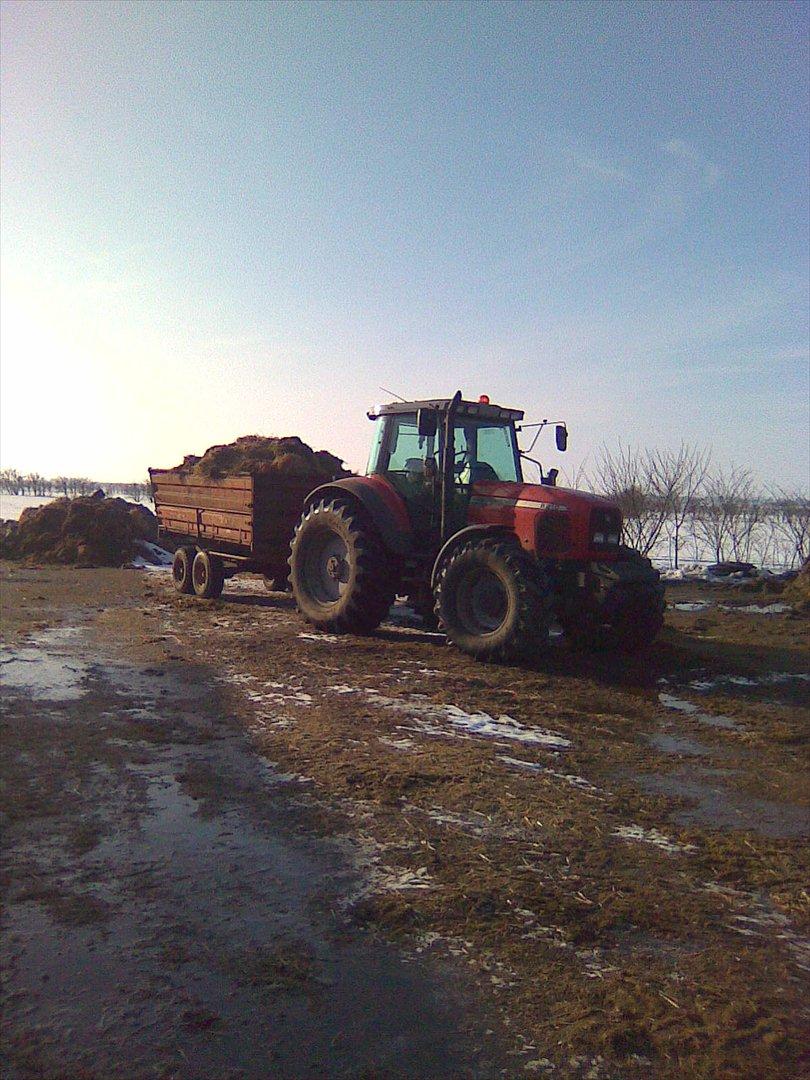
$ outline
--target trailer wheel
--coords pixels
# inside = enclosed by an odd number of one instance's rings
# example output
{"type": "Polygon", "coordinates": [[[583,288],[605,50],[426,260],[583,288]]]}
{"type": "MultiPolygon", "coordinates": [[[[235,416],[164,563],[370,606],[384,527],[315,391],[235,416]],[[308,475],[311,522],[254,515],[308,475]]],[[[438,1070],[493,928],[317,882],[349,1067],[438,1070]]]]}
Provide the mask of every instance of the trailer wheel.
{"type": "Polygon", "coordinates": [[[479,659],[501,661],[529,659],[541,652],[548,640],[551,592],[550,583],[542,568],[512,540],[487,538],[469,541],[451,555],[440,571],[435,590],[436,614],[450,641],[463,651],[479,659]]]}
{"type": "Polygon", "coordinates": [[[197,552],[192,565],[192,580],[194,593],[199,597],[205,599],[215,599],[221,595],[224,585],[224,570],[222,562],[217,556],[213,556],[206,551],[201,550],[197,552]]]}
{"type": "Polygon", "coordinates": [[[300,612],[314,627],[333,632],[366,634],[375,629],[386,615],[395,598],[396,580],[382,541],[368,525],[354,506],[341,500],[321,501],[306,509],[295,531],[291,544],[289,580],[300,612]]]}
{"type": "Polygon", "coordinates": [[[192,566],[195,555],[195,549],[188,546],[181,546],[175,551],[172,564],[172,578],[174,587],[180,594],[191,594],[194,590],[192,580],[192,566]]]}

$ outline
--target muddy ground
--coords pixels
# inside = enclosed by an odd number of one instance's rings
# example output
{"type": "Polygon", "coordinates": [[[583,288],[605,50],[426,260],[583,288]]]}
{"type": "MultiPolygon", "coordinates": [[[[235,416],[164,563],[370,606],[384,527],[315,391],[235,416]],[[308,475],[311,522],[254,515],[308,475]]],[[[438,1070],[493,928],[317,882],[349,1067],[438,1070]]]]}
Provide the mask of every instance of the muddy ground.
{"type": "Polygon", "coordinates": [[[810,898],[808,894],[808,621],[766,594],[695,585],[670,589],[666,632],[643,659],[621,661],[574,655],[561,638],[533,670],[479,665],[448,647],[401,606],[372,638],[316,635],[301,622],[286,594],[268,594],[256,578],[233,579],[218,602],[176,596],[165,573],[7,567],[3,569],[3,1075],[7,1077],[430,1077],[795,1077],[807,1069],[810,898]]]}

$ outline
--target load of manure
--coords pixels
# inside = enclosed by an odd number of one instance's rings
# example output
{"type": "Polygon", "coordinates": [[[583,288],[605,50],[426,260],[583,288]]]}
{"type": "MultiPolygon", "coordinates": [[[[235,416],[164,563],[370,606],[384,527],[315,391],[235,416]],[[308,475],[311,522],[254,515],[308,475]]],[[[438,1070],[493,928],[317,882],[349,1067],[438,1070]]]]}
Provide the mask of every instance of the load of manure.
{"type": "Polygon", "coordinates": [[[83,566],[105,566],[118,567],[129,563],[137,554],[149,560],[150,548],[157,540],[157,518],[148,508],[119,498],[107,498],[100,489],[93,496],[58,499],[38,507],[25,508],[18,522],[3,522],[0,531],[0,557],[83,566]]]}
{"type": "Polygon", "coordinates": [[[810,613],[810,557],[803,564],[797,576],[787,584],[781,594],[781,598],[792,605],[798,611],[810,613]]]}
{"type": "Polygon", "coordinates": [[[173,470],[211,479],[243,474],[257,475],[276,474],[322,482],[351,475],[344,467],[341,459],[325,450],[315,451],[297,436],[280,437],[249,435],[238,438],[232,443],[212,446],[200,457],[190,454],[173,470]]]}

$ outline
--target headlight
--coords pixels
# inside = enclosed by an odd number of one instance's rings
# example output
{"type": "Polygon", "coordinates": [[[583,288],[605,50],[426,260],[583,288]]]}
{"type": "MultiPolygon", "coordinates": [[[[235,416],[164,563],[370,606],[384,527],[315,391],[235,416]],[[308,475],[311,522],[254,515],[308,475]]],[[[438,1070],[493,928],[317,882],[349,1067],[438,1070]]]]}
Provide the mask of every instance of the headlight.
{"type": "Polygon", "coordinates": [[[619,509],[596,507],[591,510],[589,525],[590,545],[595,548],[604,550],[609,549],[615,550],[620,545],[621,527],[621,518],[619,509]]]}

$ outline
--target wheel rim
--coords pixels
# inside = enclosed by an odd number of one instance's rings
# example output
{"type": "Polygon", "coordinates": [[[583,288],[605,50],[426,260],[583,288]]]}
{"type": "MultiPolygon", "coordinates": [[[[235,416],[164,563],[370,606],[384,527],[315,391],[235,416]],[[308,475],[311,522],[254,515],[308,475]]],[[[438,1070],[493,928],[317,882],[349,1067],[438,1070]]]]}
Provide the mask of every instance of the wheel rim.
{"type": "Polygon", "coordinates": [[[310,539],[304,551],[302,570],[303,583],[308,595],[319,604],[331,604],[340,600],[348,585],[349,578],[348,547],[345,541],[336,533],[329,530],[318,531],[310,539]]]}
{"type": "Polygon", "coordinates": [[[204,589],[208,580],[208,569],[205,561],[201,559],[195,559],[192,570],[193,584],[200,589],[204,589]]]}
{"type": "Polygon", "coordinates": [[[466,631],[475,634],[485,634],[494,632],[502,625],[508,609],[508,595],[501,579],[487,568],[477,567],[464,575],[458,585],[456,604],[458,617],[466,631]]]}

